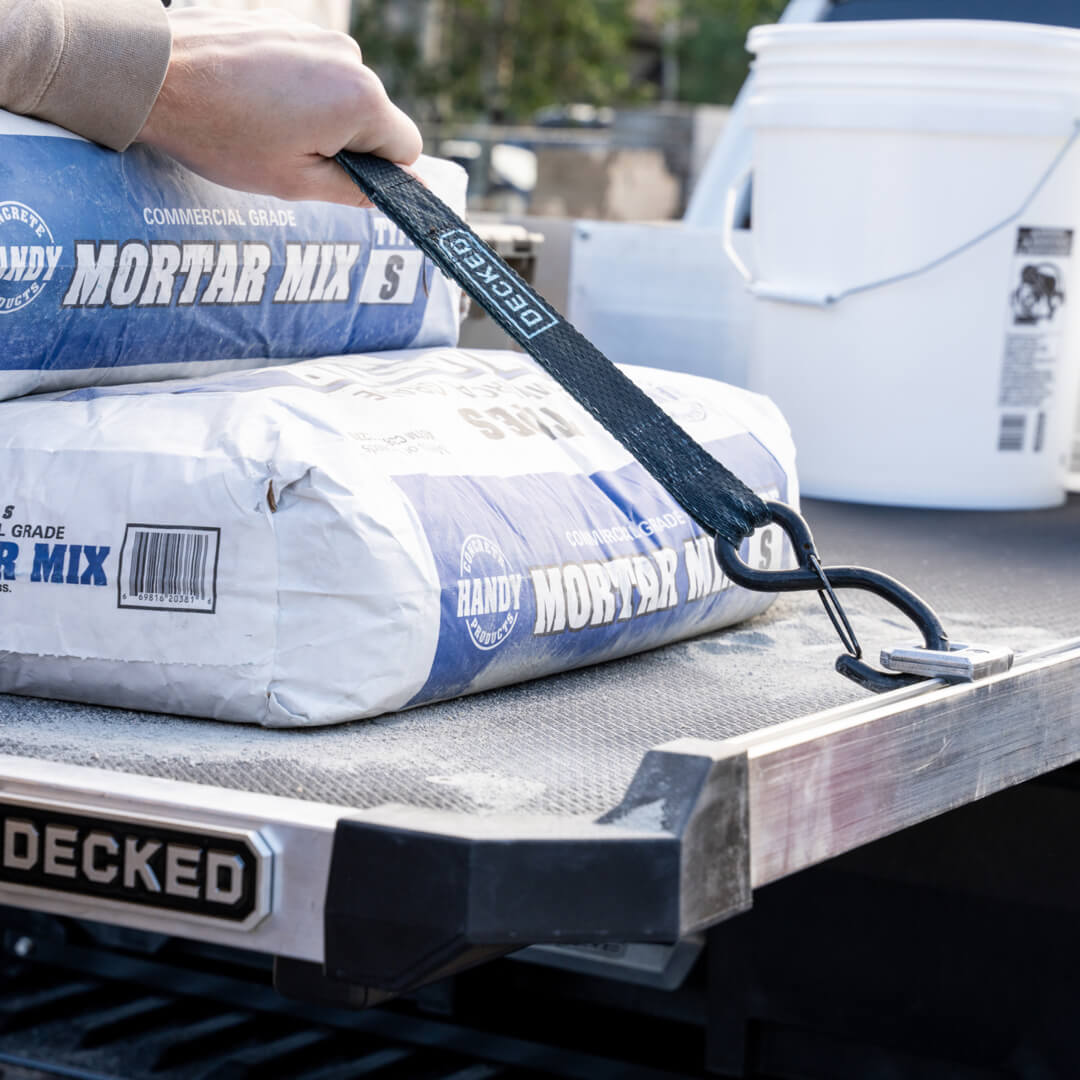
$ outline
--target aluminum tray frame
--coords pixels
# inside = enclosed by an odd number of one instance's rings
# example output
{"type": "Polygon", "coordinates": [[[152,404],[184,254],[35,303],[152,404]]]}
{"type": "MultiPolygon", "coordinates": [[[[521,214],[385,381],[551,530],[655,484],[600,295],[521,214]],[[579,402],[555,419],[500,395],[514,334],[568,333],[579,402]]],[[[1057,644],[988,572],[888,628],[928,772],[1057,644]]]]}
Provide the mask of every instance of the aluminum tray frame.
{"type": "Polygon", "coordinates": [[[480,816],[389,805],[366,811],[13,756],[0,757],[0,795],[109,817],[131,813],[167,825],[179,822],[257,833],[272,853],[271,912],[249,930],[61,892],[27,894],[0,884],[0,902],[267,953],[317,966],[331,983],[400,992],[480,960],[531,944],[675,941],[751,906],[752,889],[1080,758],[1080,637],[1021,657],[1012,670],[969,685],[924,684],[720,741],[680,739],[647,752],[621,803],[597,820],[515,815],[480,816]]]}

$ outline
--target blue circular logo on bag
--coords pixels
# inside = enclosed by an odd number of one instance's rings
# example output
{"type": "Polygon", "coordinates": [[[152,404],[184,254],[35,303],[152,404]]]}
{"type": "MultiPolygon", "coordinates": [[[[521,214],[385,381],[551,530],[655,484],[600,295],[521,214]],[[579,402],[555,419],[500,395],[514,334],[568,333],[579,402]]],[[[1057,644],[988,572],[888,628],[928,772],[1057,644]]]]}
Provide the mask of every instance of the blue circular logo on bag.
{"type": "Polygon", "coordinates": [[[471,640],[479,650],[492,650],[502,644],[513,630],[519,618],[523,575],[511,572],[509,564],[501,550],[491,539],[478,534],[472,534],[465,539],[461,551],[457,601],[457,616],[464,620],[471,640]]]}
{"type": "Polygon", "coordinates": [[[44,220],[31,208],[20,202],[0,201],[0,315],[18,311],[37,298],[54,275],[62,252],[62,247],[55,245],[52,234],[44,220]]]}

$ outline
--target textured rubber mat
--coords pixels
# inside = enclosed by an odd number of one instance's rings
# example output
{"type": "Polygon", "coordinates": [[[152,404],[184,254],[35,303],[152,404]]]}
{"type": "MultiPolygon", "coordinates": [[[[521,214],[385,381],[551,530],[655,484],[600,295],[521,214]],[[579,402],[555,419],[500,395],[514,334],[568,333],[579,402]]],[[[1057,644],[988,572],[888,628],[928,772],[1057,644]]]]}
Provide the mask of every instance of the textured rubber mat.
{"type": "MultiPolygon", "coordinates": [[[[831,669],[840,648],[815,596],[782,597],[765,616],[729,630],[604,665],[384,718],[322,730],[272,731],[218,723],[0,696],[0,752],[364,808],[391,802],[462,811],[597,815],[617,803],[647,749],[681,736],[724,738],[868,696],[831,669]]],[[[899,577],[935,604],[952,638],[1029,649],[1080,636],[1080,496],[1060,510],[1032,513],[931,512],[807,502],[804,508],[825,561],[867,563],[899,577]]],[[[881,646],[915,642],[918,637],[903,619],[874,599],[847,593],[857,630],[871,658],[881,646]]]]}

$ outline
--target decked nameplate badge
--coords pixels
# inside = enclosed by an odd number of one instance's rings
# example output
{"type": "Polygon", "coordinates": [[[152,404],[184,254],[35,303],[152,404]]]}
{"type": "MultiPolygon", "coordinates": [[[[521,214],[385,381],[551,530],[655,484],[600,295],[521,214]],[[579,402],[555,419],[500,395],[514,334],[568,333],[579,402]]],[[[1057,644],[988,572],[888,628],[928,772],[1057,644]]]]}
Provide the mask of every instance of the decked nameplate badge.
{"type": "Polygon", "coordinates": [[[245,931],[252,929],[270,912],[272,851],[255,830],[228,830],[212,826],[124,814],[101,814],[88,808],[61,803],[8,797],[0,800],[0,899],[35,907],[31,900],[77,898],[79,915],[117,917],[136,908],[142,911],[245,931]]]}

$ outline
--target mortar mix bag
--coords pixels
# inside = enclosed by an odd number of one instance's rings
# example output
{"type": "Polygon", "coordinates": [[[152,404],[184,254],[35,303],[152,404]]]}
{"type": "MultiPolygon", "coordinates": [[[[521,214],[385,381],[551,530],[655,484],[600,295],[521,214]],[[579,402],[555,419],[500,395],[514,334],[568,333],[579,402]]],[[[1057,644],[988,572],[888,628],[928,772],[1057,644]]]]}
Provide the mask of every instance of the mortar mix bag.
{"type": "MultiPolygon", "coordinates": [[[[341,352],[455,344],[460,294],[388,219],[374,211],[316,202],[290,202],[232,191],[204,180],[145,145],[119,155],[50,125],[0,111],[0,400],[38,391],[196,375],[341,352]]],[[[459,211],[464,208],[465,171],[449,162],[423,158],[416,167],[430,187],[459,211]]]]}
{"type": "MultiPolygon", "coordinates": [[[[734,623],[766,610],[773,596],[732,587],[715,560],[712,542],[646,471],[545,373],[519,353],[439,349],[332,358],[211,378],[46,395],[0,405],[0,690],[277,726],[324,724],[371,716],[611,659],[734,623]]],[[[700,377],[628,366],[624,372],[724,463],[763,496],[797,503],[793,448],[785,422],[768,399],[700,377]]],[[[745,542],[742,555],[755,567],[793,566],[786,537],[771,525],[745,542]]]]}

